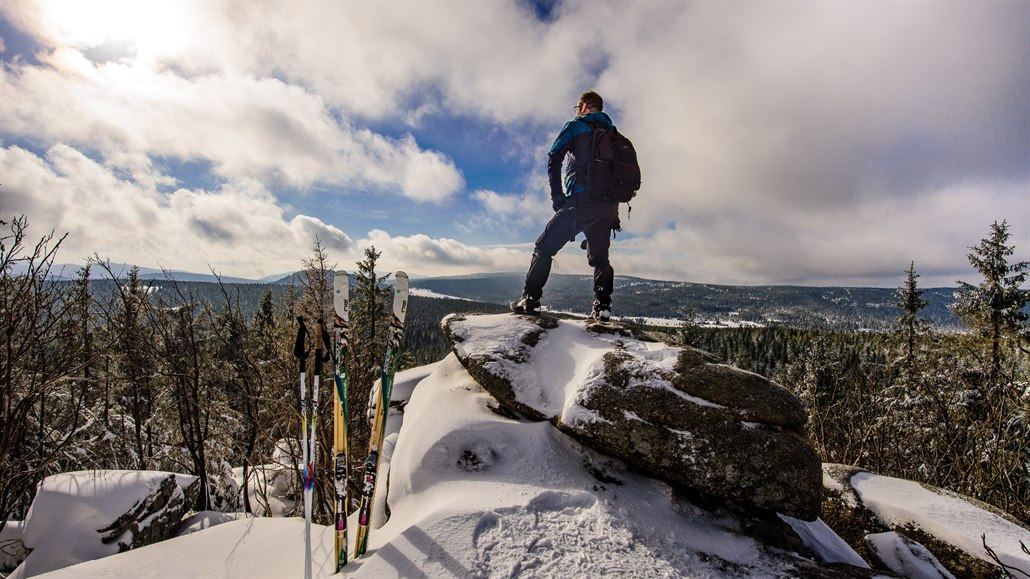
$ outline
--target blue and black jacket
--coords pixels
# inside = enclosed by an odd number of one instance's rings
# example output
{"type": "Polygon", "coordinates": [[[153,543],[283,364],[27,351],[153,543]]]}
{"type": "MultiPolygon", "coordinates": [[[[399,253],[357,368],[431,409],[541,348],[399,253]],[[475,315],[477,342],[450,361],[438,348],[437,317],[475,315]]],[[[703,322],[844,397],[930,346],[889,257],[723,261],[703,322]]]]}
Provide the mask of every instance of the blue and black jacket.
{"type": "Polygon", "coordinates": [[[607,127],[613,126],[613,122],[606,113],[598,111],[574,119],[565,124],[551,148],[548,158],[547,170],[551,197],[556,207],[565,203],[567,197],[586,190],[587,169],[591,152],[593,128],[587,121],[607,127]],[[562,182],[562,163],[567,159],[564,169],[564,190],[562,182]]]}

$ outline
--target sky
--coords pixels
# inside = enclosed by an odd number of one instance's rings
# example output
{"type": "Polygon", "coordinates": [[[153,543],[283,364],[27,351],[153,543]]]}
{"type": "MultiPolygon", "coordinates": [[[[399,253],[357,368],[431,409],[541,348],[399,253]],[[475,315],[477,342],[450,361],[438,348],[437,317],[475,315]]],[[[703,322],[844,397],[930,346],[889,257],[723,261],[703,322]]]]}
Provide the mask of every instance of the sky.
{"type": "MultiPolygon", "coordinates": [[[[33,235],[68,233],[57,261],[74,263],[94,254],[118,262],[254,279],[299,269],[318,238],[339,268],[352,269],[370,245],[382,253],[379,267],[423,277],[526,270],[534,241],[551,215],[546,169],[547,151],[584,90],[597,90],[618,128],[635,142],[644,185],[611,248],[617,274],[702,283],[900,286],[912,261],[924,288],[979,281],[966,256],[996,222],[1008,221],[1016,260],[1030,260],[1030,2],[686,2],[318,2],[4,1],[0,5],[0,220],[26,215],[33,235]]],[[[557,255],[557,273],[589,272],[577,242],[557,255]]]]}

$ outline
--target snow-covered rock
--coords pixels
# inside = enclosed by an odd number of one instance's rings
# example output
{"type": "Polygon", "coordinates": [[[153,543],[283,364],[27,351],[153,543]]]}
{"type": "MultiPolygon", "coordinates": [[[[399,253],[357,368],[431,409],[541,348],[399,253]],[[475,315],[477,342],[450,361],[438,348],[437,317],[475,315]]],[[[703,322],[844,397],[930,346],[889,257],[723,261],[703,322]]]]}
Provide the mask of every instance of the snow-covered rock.
{"type": "Polygon", "coordinates": [[[1030,529],[1012,517],[988,505],[952,492],[911,481],[878,475],[850,466],[835,464],[824,464],[826,493],[824,500],[823,517],[833,530],[874,566],[908,577],[941,577],[986,578],[999,576],[999,567],[984,547],[985,542],[1003,564],[1030,574],[1030,556],[1024,552],[1021,543],[1030,548],[1030,529]]]}
{"type": "Polygon", "coordinates": [[[620,326],[503,314],[482,316],[450,316],[441,323],[464,367],[502,404],[535,419],[551,421],[562,431],[586,445],[626,461],[636,469],[678,486],[811,521],[819,516],[822,476],[819,458],[804,433],[806,416],[801,402],[787,390],[761,376],[722,364],[713,356],[696,349],[675,347],[638,338],[620,326]]]}
{"type": "Polygon", "coordinates": [[[31,553],[10,577],[20,579],[160,541],[175,535],[185,513],[193,503],[198,492],[197,477],[156,471],[80,471],[49,476],[41,483],[24,523],[23,543],[31,553]]]}
{"type": "Polygon", "coordinates": [[[911,579],[956,579],[926,547],[910,539],[899,533],[891,531],[887,532],[867,535],[865,539],[870,551],[879,566],[888,569],[904,577],[911,579]]]}
{"type": "MultiPolygon", "coordinates": [[[[452,355],[436,365],[413,391],[405,409],[390,462],[388,500],[391,516],[383,527],[372,531],[369,555],[347,567],[352,577],[480,577],[547,576],[679,577],[702,576],[778,577],[789,576],[849,577],[868,576],[861,568],[823,566],[817,553],[801,544],[804,555],[768,545],[749,531],[741,519],[722,509],[711,511],[696,506],[663,482],[630,471],[623,462],[589,449],[543,421],[521,419],[498,408],[497,402],[452,355]]],[[[844,544],[825,539],[819,544],[844,544]]]]}

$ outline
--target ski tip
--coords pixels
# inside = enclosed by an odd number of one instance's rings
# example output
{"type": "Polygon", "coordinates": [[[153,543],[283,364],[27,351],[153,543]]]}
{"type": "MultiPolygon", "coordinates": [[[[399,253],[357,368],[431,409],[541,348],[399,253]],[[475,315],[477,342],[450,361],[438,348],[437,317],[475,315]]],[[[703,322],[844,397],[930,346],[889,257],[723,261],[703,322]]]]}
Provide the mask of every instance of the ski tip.
{"type": "Polygon", "coordinates": [[[406,273],[402,271],[398,271],[395,275],[395,287],[402,288],[406,293],[409,286],[409,281],[408,277],[406,273]]]}

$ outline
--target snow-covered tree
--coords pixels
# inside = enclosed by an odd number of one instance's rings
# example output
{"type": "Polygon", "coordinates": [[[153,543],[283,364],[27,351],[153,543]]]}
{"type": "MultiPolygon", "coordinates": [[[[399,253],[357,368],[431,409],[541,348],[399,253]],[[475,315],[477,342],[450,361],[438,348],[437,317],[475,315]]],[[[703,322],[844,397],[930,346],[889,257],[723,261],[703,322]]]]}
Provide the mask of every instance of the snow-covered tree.
{"type": "Polygon", "coordinates": [[[961,281],[953,310],[983,344],[986,368],[973,366],[965,371],[972,378],[967,381],[963,405],[966,411],[963,417],[968,435],[964,456],[968,461],[966,476],[975,496],[990,496],[1001,507],[1019,513],[1026,512],[1030,503],[1030,447],[1025,443],[1030,435],[1030,402],[1027,395],[1030,370],[1024,346],[1030,334],[1026,309],[1030,293],[1020,287],[1026,282],[1030,261],[1008,262],[1015,249],[1009,245],[1009,224],[1004,221],[993,223],[989,234],[968,256],[970,262],[984,278],[977,286],[961,281]]]}
{"type": "Polygon", "coordinates": [[[961,288],[956,294],[957,301],[953,307],[955,314],[969,327],[987,339],[990,351],[990,370],[992,378],[996,377],[1001,361],[1002,342],[1007,338],[1022,340],[1030,339],[1030,328],[1027,324],[1028,315],[1024,308],[1030,300],[1030,292],[1021,288],[1027,278],[1030,262],[1024,261],[1009,264],[1008,259],[1014,252],[1014,247],[1007,244],[1010,236],[1008,222],[992,223],[990,235],[986,238],[968,254],[969,261],[984,278],[978,286],[959,281],[961,288]]]}

